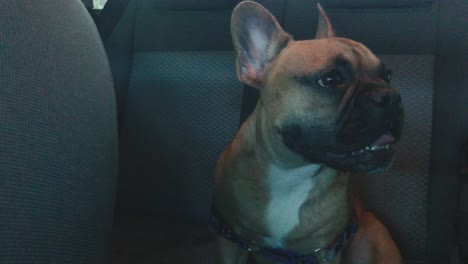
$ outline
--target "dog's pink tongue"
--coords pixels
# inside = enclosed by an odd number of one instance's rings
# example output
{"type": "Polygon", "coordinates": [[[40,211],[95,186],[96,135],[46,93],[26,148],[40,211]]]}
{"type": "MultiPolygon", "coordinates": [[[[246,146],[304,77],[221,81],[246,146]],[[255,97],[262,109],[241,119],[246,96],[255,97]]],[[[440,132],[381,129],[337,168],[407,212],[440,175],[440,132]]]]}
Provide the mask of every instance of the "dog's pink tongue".
{"type": "Polygon", "coordinates": [[[389,132],[386,132],[381,136],[374,142],[373,142],[372,146],[380,146],[390,144],[396,141],[395,140],[394,136],[389,132]]]}

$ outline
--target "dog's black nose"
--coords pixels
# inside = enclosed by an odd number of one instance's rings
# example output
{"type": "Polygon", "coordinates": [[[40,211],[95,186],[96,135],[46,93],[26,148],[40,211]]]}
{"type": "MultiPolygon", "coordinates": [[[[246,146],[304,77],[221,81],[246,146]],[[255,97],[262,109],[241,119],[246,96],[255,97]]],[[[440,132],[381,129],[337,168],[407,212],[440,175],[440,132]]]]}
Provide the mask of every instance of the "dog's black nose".
{"type": "Polygon", "coordinates": [[[373,102],[379,106],[386,107],[391,105],[400,104],[401,102],[401,98],[399,93],[395,90],[391,88],[387,87],[380,87],[373,89],[370,93],[370,97],[373,102]]]}

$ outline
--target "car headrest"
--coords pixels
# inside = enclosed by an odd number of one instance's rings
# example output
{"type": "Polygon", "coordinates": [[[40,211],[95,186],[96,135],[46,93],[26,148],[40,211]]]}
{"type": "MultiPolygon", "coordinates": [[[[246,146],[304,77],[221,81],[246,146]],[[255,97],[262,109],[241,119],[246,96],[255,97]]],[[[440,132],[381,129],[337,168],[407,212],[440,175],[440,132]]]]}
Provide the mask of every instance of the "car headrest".
{"type": "Polygon", "coordinates": [[[237,0],[158,0],[154,2],[156,8],[165,9],[182,10],[186,9],[195,10],[208,10],[225,9],[229,9],[234,7],[238,2],[237,0]]]}

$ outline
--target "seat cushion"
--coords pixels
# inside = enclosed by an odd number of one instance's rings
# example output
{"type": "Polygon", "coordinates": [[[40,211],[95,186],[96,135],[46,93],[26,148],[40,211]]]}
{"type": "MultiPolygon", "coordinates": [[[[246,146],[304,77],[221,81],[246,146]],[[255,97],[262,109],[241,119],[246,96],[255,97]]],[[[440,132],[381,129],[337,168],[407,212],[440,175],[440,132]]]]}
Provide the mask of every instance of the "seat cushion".
{"type": "Polygon", "coordinates": [[[152,264],[156,263],[161,264],[187,263],[200,264],[215,264],[216,241],[214,234],[205,225],[185,224],[141,218],[127,219],[121,218],[119,225],[114,232],[111,264],[152,264]]]}

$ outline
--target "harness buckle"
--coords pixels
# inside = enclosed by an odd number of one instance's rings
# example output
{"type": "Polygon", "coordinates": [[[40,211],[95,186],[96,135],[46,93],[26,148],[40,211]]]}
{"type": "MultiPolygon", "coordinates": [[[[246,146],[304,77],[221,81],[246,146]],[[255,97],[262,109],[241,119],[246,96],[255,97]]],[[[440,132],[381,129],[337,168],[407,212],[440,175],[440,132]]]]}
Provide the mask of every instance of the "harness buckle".
{"type": "Polygon", "coordinates": [[[247,250],[252,253],[253,253],[257,252],[261,250],[261,246],[259,245],[254,241],[250,241],[250,242],[247,246],[247,250]]]}
{"type": "Polygon", "coordinates": [[[318,263],[326,263],[330,260],[327,257],[327,248],[319,248],[315,250],[314,249],[314,254],[318,263]]]}

